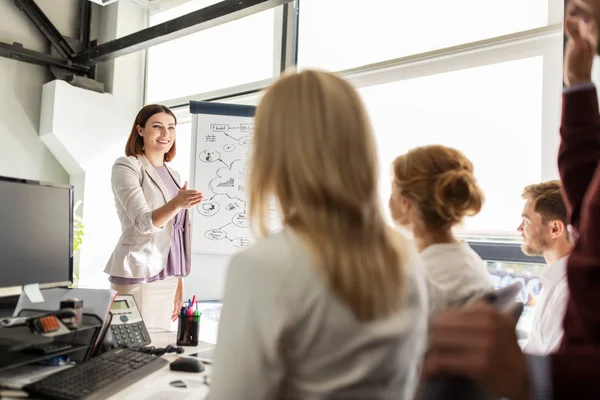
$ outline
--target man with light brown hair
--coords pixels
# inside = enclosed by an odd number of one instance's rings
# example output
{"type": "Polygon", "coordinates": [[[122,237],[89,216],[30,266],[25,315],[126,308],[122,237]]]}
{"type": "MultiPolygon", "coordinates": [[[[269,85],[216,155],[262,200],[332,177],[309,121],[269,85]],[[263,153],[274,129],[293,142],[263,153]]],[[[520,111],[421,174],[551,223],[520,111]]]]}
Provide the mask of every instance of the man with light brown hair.
{"type": "Polygon", "coordinates": [[[528,353],[542,355],[548,354],[558,348],[563,335],[562,322],[569,295],[568,284],[566,278],[566,261],[572,250],[572,245],[569,237],[566,207],[563,200],[561,182],[553,180],[527,186],[523,191],[522,197],[526,200],[522,213],[522,221],[518,228],[523,240],[522,248],[524,253],[531,256],[543,256],[547,265],[539,277],[542,284],[542,290],[539,297],[533,319],[532,330],[523,351],[528,353]]]}

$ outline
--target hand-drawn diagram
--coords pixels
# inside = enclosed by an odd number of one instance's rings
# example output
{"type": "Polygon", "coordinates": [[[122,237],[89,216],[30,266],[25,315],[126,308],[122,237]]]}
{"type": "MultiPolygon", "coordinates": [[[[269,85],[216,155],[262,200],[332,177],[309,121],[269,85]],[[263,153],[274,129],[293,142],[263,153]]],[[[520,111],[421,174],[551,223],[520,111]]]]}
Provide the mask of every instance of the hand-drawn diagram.
{"type": "MultiPolygon", "coordinates": [[[[195,207],[193,214],[192,251],[229,254],[253,244],[255,240],[252,234],[248,217],[249,205],[248,180],[247,171],[251,144],[254,130],[253,117],[215,114],[195,114],[194,159],[192,163],[194,189],[201,191],[205,199],[195,207]]],[[[269,232],[274,232],[281,227],[281,223],[275,201],[270,201],[269,206],[269,232]]]]}
{"type": "Polygon", "coordinates": [[[247,177],[247,158],[252,140],[254,126],[251,118],[214,115],[199,115],[197,123],[195,174],[195,188],[204,194],[204,200],[195,207],[193,243],[193,250],[221,253],[231,253],[240,248],[248,247],[255,241],[250,231],[250,225],[247,214],[248,204],[247,177]]]}

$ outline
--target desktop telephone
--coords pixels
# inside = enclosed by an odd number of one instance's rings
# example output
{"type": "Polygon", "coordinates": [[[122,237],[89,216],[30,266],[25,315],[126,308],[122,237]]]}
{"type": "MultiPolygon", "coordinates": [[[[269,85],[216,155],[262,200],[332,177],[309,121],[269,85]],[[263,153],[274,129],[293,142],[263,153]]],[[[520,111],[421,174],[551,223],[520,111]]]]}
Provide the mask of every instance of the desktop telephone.
{"type": "Polygon", "coordinates": [[[110,329],[104,342],[108,342],[113,348],[120,347],[136,348],[145,346],[151,343],[150,337],[138,308],[132,295],[118,295],[111,306],[110,311],[112,315],[110,329]]]}

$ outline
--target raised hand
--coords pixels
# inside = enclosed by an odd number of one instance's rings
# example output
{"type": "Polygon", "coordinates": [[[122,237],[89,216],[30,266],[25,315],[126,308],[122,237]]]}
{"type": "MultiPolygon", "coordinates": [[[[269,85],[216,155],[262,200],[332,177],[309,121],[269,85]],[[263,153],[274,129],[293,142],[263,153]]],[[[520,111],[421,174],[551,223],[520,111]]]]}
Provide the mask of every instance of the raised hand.
{"type": "Polygon", "coordinates": [[[599,29],[598,16],[600,13],[600,1],[596,0],[571,0],[568,5],[565,15],[565,32],[568,39],[565,50],[564,61],[564,81],[567,86],[572,86],[579,83],[591,82],[592,66],[593,60],[598,48],[598,39],[599,29]]]}

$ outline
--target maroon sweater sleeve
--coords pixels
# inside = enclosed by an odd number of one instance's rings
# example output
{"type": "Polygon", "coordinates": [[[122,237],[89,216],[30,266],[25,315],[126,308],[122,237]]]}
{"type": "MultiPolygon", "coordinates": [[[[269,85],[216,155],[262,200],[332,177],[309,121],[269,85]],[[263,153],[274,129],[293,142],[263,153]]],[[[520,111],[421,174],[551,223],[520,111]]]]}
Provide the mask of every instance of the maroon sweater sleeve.
{"type": "Polygon", "coordinates": [[[570,292],[570,296],[563,323],[565,333],[560,348],[556,354],[552,355],[552,371],[555,399],[581,398],[573,394],[573,388],[578,387],[582,394],[591,395],[593,387],[597,388],[600,383],[600,353],[593,348],[600,348],[600,169],[598,165],[600,158],[600,118],[596,90],[590,89],[563,94],[563,108],[561,128],[561,143],[558,160],[559,169],[572,223],[579,233],[579,237],[567,264],[567,278],[570,292]]]}
{"type": "Polygon", "coordinates": [[[575,351],[550,355],[551,370],[552,378],[552,400],[577,400],[598,399],[600,392],[600,352],[588,348],[587,350],[575,351]]]}
{"type": "Polygon", "coordinates": [[[596,168],[597,163],[600,159],[600,117],[596,90],[591,88],[563,94],[562,118],[560,131],[561,135],[561,141],[558,158],[558,165],[562,182],[564,187],[564,193],[572,226],[579,228],[579,220],[582,202],[596,168]]]}

